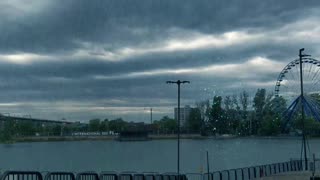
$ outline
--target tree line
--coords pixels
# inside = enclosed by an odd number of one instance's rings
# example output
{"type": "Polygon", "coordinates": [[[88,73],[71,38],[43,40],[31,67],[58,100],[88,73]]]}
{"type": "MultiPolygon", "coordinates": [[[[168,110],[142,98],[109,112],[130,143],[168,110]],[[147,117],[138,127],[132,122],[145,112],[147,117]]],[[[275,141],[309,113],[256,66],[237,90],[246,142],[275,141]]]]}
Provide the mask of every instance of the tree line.
{"type": "Polygon", "coordinates": [[[286,101],[282,98],[273,98],[272,94],[267,94],[266,89],[258,89],[254,97],[250,97],[246,91],[243,91],[237,95],[236,94],[229,96],[221,97],[223,96],[216,96],[212,98],[212,103],[208,100],[203,101],[196,103],[196,108],[191,112],[187,126],[194,131],[199,131],[206,135],[229,134],[244,136],[251,135],[275,135],[280,133],[280,128],[281,114],[286,108],[286,101]]]}
{"type": "MultiPolygon", "coordinates": [[[[246,91],[242,91],[241,93],[230,96],[216,96],[212,98],[212,102],[207,100],[196,103],[196,108],[193,109],[190,114],[189,120],[186,125],[188,129],[195,132],[199,132],[205,135],[231,134],[239,136],[257,135],[270,136],[278,135],[284,133],[301,132],[302,128],[301,116],[299,112],[296,112],[291,120],[289,129],[285,131],[282,126],[283,122],[287,120],[283,118],[283,112],[285,112],[287,108],[287,101],[282,97],[276,97],[271,93],[267,93],[266,89],[258,89],[254,96],[250,97],[246,91]]],[[[320,135],[320,123],[316,121],[311,117],[307,117],[305,121],[305,127],[309,135],[320,135]]],[[[313,94],[315,100],[316,98],[320,103],[320,95],[313,94]]]]}
{"type": "MultiPolygon", "coordinates": [[[[215,96],[210,100],[206,100],[195,103],[195,107],[190,110],[189,117],[185,123],[181,125],[181,133],[199,133],[203,135],[213,135],[230,134],[238,136],[260,135],[265,136],[272,136],[284,133],[282,126],[283,120],[283,113],[287,108],[287,101],[282,97],[274,97],[272,93],[268,93],[265,89],[257,89],[256,93],[251,97],[247,91],[243,91],[238,94],[223,96],[215,96]]],[[[160,120],[156,120],[151,124],[144,124],[143,127],[147,126],[147,130],[151,133],[156,134],[173,134],[177,132],[177,120],[164,115],[160,120]]],[[[89,131],[94,131],[111,130],[117,132],[130,129],[130,123],[120,119],[113,121],[94,119],[89,121],[89,131]]],[[[313,133],[309,134],[320,134],[320,124],[312,119],[310,116],[305,121],[306,130],[313,133]]],[[[301,117],[297,114],[291,121],[289,131],[301,130],[302,128],[301,117]]],[[[319,95],[314,98],[320,100],[320,96],[319,95]]]]}
{"type": "MultiPolygon", "coordinates": [[[[230,134],[239,136],[258,135],[279,135],[282,131],[281,123],[283,123],[282,114],[287,108],[286,100],[281,97],[275,97],[264,89],[258,89],[254,96],[250,97],[249,93],[243,91],[238,94],[223,96],[215,96],[210,100],[206,100],[195,103],[195,107],[191,108],[189,116],[186,122],[181,125],[181,129],[182,133],[200,133],[203,135],[213,135],[230,134]]],[[[34,136],[57,136],[72,135],[73,132],[107,132],[107,134],[112,134],[134,129],[145,130],[155,134],[175,134],[177,131],[177,120],[164,115],[160,120],[156,120],[151,124],[128,122],[121,118],[117,118],[112,120],[106,119],[93,119],[86,123],[74,123],[70,125],[53,124],[45,123],[37,123],[25,121],[17,121],[12,118],[2,122],[0,133],[0,141],[4,141],[9,140],[15,137],[34,136]]],[[[317,135],[320,134],[320,126],[319,122],[314,121],[311,117],[307,117],[305,124],[307,131],[317,135]]],[[[302,129],[301,116],[297,114],[290,125],[291,131],[294,129],[302,129]]],[[[320,95],[314,95],[314,99],[320,102],[320,95]]]]}

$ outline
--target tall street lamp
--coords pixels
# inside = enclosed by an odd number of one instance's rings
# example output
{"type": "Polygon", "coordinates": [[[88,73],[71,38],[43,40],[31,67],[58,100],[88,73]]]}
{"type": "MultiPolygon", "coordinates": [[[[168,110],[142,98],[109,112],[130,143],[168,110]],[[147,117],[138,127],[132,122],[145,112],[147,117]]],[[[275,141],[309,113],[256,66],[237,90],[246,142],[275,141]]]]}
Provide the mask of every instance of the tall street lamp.
{"type": "Polygon", "coordinates": [[[190,83],[190,81],[183,81],[177,80],[179,81],[168,81],[165,83],[170,84],[177,84],[178,86],[178,117],[177,122],[178,120],[177,136],[177,173],[180,180],[180,177],[180,148],[180,86],[181,84],[190,83]]]}
{"type": "Polygon", "coordinates": [[[303,60],[302,62],[303,57],[306,57],[311,55],[302,54],[302,53],[304,50],[304,48],[303,48],[299,50],[299,54],[300,72],[300,85],[301,93],[300,97],[301,107],[301,114],[303,133],[303,144],[304,152],[305,170],[309,169],[308,168],[308,163],[306,151],[306,141],[305,124],[305,119],[304,102],[304,96],[303,81],[303,77],[302,66],[303,60]]]}
{"type": "MultiPolygon", "coordinates": [[[[153,122],[153,117],[152,112],[153,110],[151,106],[150,111],[150,124],[154,123],[153,122]]],[[[147,108],[144,108],[144,110],[147,110],[147,108]]]]}

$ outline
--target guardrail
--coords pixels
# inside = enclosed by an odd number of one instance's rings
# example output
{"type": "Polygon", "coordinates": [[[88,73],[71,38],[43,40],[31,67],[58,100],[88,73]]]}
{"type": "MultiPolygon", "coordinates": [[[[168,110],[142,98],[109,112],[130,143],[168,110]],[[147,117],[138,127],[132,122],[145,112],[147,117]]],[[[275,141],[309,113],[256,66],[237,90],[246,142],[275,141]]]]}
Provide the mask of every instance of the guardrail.
{"type": "Polygon", "coordinates": [[[42,174],[40,172],[34,171],[7,171],[1,176],[1,180],[43,180],[42,174]]]}
{"type": "Polygon", "coordinates": [[[202,174],[200,173],[187,173],[185,174],[188,180],[247,180],[259,178],[274,175],[276,174],[289,172],[296,171],[301,171],[303,170],[302,161],[300,160],[293,160],[293,161],[278,163],[256,166],[242,168],[226,170],[209,173],[202,174]]]}
{"type": "Polygon", "coordinates": [[[47,173],[44,179],[45,180],[54,180],[58,179],[69,180],[76,180],[75,175],[73,173],[69,172],[50,172],[48,173],[47,173]]]}
{"type": "Polygon", "coordinates": [[[0,180],[249,180],[272,175],[282,173],[293,171],[303,171],[302,161],[298,160],[294,160],[292,161],[265,165],[234,169],[201,174],[202,173],[190,173],[182,174],[178,175],[174,173],[164,173],[162,174],[153,172],[151,173],[141,173],[127,172],[123,173],[109,172],[102,172],[99,174],[95,172],[82,172],[78,173],[68,172],[49,172],[44,174],[36,171],[7,171],[2,174],[0,180]]]}

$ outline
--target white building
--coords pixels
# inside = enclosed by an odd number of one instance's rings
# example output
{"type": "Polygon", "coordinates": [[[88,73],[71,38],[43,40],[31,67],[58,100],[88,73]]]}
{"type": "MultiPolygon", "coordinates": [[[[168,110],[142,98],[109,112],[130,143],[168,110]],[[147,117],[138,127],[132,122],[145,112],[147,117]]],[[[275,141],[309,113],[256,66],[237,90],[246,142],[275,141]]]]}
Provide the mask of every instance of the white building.
{"type": "MultiPolygon", "coordinates": [[[[189,105],[185,105],[187,106],[181,108],[180,106],[180,126],[184,126],[188,120],[189,118],[190,113],[192,109],[189,105]]],[[[177,121],[178,119],[178,108],[174,108],[174,116],[177,121]]]]}

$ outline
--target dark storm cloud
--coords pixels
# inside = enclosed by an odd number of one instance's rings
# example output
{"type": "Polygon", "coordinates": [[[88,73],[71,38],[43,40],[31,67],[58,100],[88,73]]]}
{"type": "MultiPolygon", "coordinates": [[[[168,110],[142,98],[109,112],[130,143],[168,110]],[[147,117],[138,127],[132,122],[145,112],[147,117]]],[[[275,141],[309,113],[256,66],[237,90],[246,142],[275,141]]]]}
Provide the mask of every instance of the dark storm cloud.
{"type": "Polygon", "coordinates": [[[229,95],[242,90],[248,90],[254,92],[256,88],[273,88],[273,82],[282,68],[273,66],[282,66],[297,57],[296,50],[301,47],[308,47],[308,53],[318,55],[319,49],[316,24],[319,1],[260,1],[252,0],[242,1],[232,0],[228,1],[194,0],[177,1],[143,0],[138,1],[126,0],[65,1],[59,0],[40,6],[33,6],[24,13],[17,9],[0,6],[0,95],[1,103],[14,103],[6,110],[28,112],[40,117],[68,117],[72,119],[86,119],[105,116],[108,111],[123,116],[137,120],[137,113],[142,113],[138,109],[145,106],[159,108],[158,115],[170,114],[176,102],[176,86],[164,84],[166,80],[188,79],[192,83],[183,88],[183,103],[191,104],[201,99],[211,98],[215,95],[229,95]]]}
{"type": "Polygon", "coordinates": [[[77,79],[88,78],[95,75],[114,76],[126,74],[133,72],[150,71],[160,69],[180,69],[194,67],[201,67],[214,64],[221,65],[228,63],[241,63],[253,57],[260,56],[264,56],[276,60],[288,62],[296,58],[296,54],[292,54],[292,49],[297,48],[297,45],[288,45],[284,46],[280,44],[261,44],[257,45],[252,45],[256,48],[247,47],[244,49],[241,47],[231,48],[227,48],[219,50],[209,49],[205,50],[159,53],[154,53],[141,56],[128,58],[128,60],[116,62],[110,61],[102,61],[93,57],[89,59],[66,57],[58,58],[51,61],[41,60],[28,64],[14,64],[10,62],[2,61],[0,64],[0,77],[5,77],[5,79],[25,78],[27,80],[31,78],[40,77],[44,79],[49,78],[63,78],[75,80],[77,79]]]}
{"type": "MultiPolygon", "coordinates": [[[[21,66],[13,71],[7,66],[2,65],[0,69],[2,91],[9,91],[13,94],[17,94],[18,96],[3,94],[2,100],[26,100],[30,99],[37,100],[62,100],[66,99],[79,100],[93,100],[116,97],[124,98],[128,97],[135,98],[146,98],[159,97],[157,98],[175,97],[168,88],[165,83],[167,80],[171,80],[185,78],[192,81],[192,88],[194,93],[214,84],[223,88],[229,83],[239,78],[227,77],[223,78],[224,75],[220,75],[213,72],[209,75],[189,74],[180,74],[164,73],[147,76],[142,76],[132,77],[128,74],[124,73],[124,77],[117,78],[117,76],[113,77],[109,72],[104,73],[103,68],[99,71],[92,71],[89,69],[97,69],[104,64],[87,64],[77,64],[74,66],[60,66],[51,64],[47,66],[41,66],[37,67],[37,65],[21,66]],[[95,79],[95,74],[105,75],[106,79],[95,79]]],[[[270,78],[263,79],[269,74],[256,75],[254,71],[252,73],[248,72],[248,76],[245,80],[265,80],[270,78]]],[[[233,71],[235,69],[225,69],[226,73],[233,71]]],[[[190,93],[190,98],[195,96],[190,93]]],[[[113,68],[121,68],[117,66],[113,68]]],[[[133,71],[133,67],[129,70],[133,71]]]]}
{"type": "MultiPolygon", "coordinates": [[[[43,13],[29,16],[27,15],[8,22],[5,16],[1,18],[3,22],[0,31],[0,48],[2,52],[15,51],[23,51],[43,53],[52,53],[56,51],[62,51],[75,49],[79,47],[78,41],[108,44],[104,47],[112,49],[116,47],[131,45],[148,41],[155,41],[167,38],[170,34],[170,28],[177,28],[202,32],[207,33],[221,33],[232,29],[255,28],[271,29],[304,17],[309,8],[315,7],[319,3],[316,1],[310,1],[306,2],[298,1],[266,1],[260,2],[252,0],[244,1],[215,1],[203,0],[195,2],[191,0],[183,1],[154,1],[142,0],[144,1],[113,0],[105,1],[98,0],[94,1],[56,1],[46,8],[43,13]]],[[[183,33],[179,32],[171,34],[175,36],[183,33]]]]}

